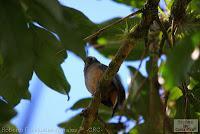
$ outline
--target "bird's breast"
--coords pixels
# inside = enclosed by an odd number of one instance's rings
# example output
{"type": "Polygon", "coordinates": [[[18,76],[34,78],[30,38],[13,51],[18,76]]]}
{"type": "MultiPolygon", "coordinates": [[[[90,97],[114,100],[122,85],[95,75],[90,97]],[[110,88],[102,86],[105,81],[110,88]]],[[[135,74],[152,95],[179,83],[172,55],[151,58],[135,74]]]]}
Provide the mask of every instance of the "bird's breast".
{"type": "Polygon", "coordinates": [[[92,65],[89,67],[88,68],[86,71],[87,71],[85,74],[85,83],[87,88],[91,94],[94,94],[95,93],[97,89],[98,83],[103,73],[103,70],[99,68],[99,64],[96,64],[92,65]]]}

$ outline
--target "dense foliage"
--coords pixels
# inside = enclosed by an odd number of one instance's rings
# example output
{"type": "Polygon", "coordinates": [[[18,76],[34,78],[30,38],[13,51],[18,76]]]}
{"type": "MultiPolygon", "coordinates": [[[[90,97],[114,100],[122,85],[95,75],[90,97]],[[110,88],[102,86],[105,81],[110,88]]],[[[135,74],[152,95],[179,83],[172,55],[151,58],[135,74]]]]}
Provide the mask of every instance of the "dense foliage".
{"type": "MultiPolygon", "coordinates": [[[[9,123],[10,119],[17,114],[13,108],[19,103],[21,99],[30,99],[31,96],[28,90],[30,81],[34,71],[40,80],[52,89],[60,93],[68,95],[70,88],[70,84],[68,83],[60,64],[67,58],[67,50],[70,50],[83,59],[86,57],[85,50],[86,42],[82,41],[86,36],[107,25],[117,20],[118,17],[98,25],[93,23],[81,12],[71,8],[63,6],[56,0],[0,0],[0,95],[3,99],[0,99],[0,127],[15,127],[9,123]]],[[[135,121],[136,125],[128,131],[133,134],[144,134],[150,132],[150,128],[156,129],[157,133],[163,133],[163,127],[165,132],[172,132],[173,118],[200,118],[200,60],[199,56],[200,46],[200,2],[197,0],[192,0],[187,7],[186,14],[180,20],[176,21],[175,33],[169,24],[169,17],[172,13],[171,8],[177,0],[165,0],[165,4],[158,8],[161,22],[166,26],[166,31],[173,43],[172,49],[165,40],[162,31],[156,23],[150,27],[147,38],[148,38],[148,43],[143,40],[139,40],[126,60],[131,61],[142,60],[146,58],[150,59],[145,63],[148,74],[147,78],[140,73],[139,68],[128,67],[133,75],[129,88],[124,110],[117,113],[116,116],[121,115],[126,119],[123,126],[119,128],[120,123],[109,123],[108,124],[113,131],[126,130],[127,121],[135,121]],[[151,79],[156,76],[156,81],[152,86],[151,79]]],[[[89,41],[90,45],[96,49],[103,55],[109,58],[113,57],[119,48],[127,34],[132,31],[141,19],[140,15],[126,20],[121,23],[113,26],[102,34],[94,39],[89,41]]],[[[58,125],[61,127],[67,129],[71,128],[75,129],[80,127],[82,118],[79,114],[65,122],[58,125]]],[[[145,0],[112,0],[115,2],[125,4],[135,9],[139,9],[145,4],[145,0]]],[[[105,122],[111,120],[111,110],[104,106],[99,107],[99,114],[105,122]]],[[[71,107],[71,110],[76,110],[86,108],[92,98],[87,98],[80,100],[71,107]]],[[[98,121],[93,124],[95,128],[103,128],[98,121]]]]}

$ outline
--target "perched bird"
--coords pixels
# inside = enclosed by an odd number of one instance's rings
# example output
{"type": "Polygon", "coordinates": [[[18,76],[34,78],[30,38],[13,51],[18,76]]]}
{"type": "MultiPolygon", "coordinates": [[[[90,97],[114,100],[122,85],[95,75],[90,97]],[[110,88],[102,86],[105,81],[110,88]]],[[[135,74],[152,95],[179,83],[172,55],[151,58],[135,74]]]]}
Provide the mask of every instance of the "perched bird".
{"type": "MultiPolygon", "coordinates": [[[[121,83],[120,79],[118,75],[115,75],[111,82],[106,88],[102,94],[101,92],[101,103],[102,103],[107,106],[113,108],[112,117],[117,109],[121,109],[123,107],[123,103],[125,99],[125,92],[124,88],[121,83]]],[[[107,66],[103,64],[102,64],[94,57],[89,56],[89,57],[86,58],[84,62],[85,62],[84,72],[85,82],[87,88],[89,92],[93,95],[94,95],[97,89],[98,83],[100,80],[100,79],[107,68],[107,66]]]]}

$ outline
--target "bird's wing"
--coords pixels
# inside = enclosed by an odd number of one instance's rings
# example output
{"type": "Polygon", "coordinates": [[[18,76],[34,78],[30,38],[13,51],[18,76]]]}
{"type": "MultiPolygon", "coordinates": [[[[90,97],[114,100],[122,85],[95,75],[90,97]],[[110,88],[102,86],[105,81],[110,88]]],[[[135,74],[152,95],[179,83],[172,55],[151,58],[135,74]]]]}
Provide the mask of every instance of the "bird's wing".
{"type": "MultiPolygon", "coordinates": [[[[114,85],[118,90],[119,97],[118,98],[118,102],[123,102],[125,99],[125,90],[121,82],[121,80],[118,74],[116,75],[114,76],[116,77],[114,77],[112,82],[114,85]]],[[[109,67],[103,64],[100,64],[99,66],[102,70],[106,71],[105,70],[109,67]]]]}
{"type": "MultiPolygon", "coordinates": [[[[114,116],[114,114],[118,106],[122,107],[123,103],[125,99],[125,90],[121,82],[120,78],[118,74],[116,74],[112,81],[112,83],[118,91],[117,92],[118,96],[117,94],[115,103],[113,107],[113,111],[112,116],[114,116]]],[[[99,67],[104,71],[109,67],[103,64],[99,64],[99,67]]]]}

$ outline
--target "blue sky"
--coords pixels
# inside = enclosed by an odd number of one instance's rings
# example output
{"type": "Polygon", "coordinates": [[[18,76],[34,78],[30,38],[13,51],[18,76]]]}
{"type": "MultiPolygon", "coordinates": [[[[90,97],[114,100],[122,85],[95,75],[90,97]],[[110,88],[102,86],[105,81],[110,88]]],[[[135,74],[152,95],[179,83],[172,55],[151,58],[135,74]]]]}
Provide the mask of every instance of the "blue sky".
{"type": "MultiPolygon", "coordinates": [[[[58,93],[49,88],[45,85],[34,75],[32,80],[31,80],[29,89],[32,95],[31,101],[26,100],[22,100],[20,104],[16,106],[18,114],[12,121],[18,128],[23,128],[24,124],[26,124],[28,128],[34,130],[42,128],[46,129],[50,128],[51,129],[58,130],[57,124],[65,121],[80,111],[65,111],[71,106],[78,100],[82,98],[89,97],[91,96],[87,90],[84,83],[84,77],[83,72],[84,64],[82,60],[74,54],[72,52],[68,52],[68,57],[62,65],[66,76],[70,84],[71,84],[70,99],[71,100],[67,101],[67,96],[58,93]],[[27,110],[32,109],[32,112],[27,110]]],[[[91,20],[96,23],[99,23],[115,17],[122,17],[127,15],[131,13],[131,8],[124,5],[115,3],[110,0],[97,0],[99,1],[91,0],[60,0],[61,3],[70,7],[72,7],[81,11],[91,20]]],[[[130,81],[129,75],[130,75],[125,65],[132,65],[136,67],[138,66],[139,62],[126,62],[121,66],[119,73],[122,78],[122,82],[126,89],[128,85],[128,81],[130,81]]],[[[89,55],[95,56],[99,60],[104,64],[108,65],[110,60],[107,59],[102,56],[96,51],[92,47],[89,50],[89,55]]],[[[143,74],[146,75],[144,64],[141,69],[143,74]]],[[[90,34],[92,33],[86,33],[86,36],[90,34]]],[[[59,131],[58,133],[63,133],[59,131]]],[[[30,132],[26,132],[29,133],[33,134],[30,132]]]]}

